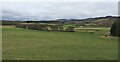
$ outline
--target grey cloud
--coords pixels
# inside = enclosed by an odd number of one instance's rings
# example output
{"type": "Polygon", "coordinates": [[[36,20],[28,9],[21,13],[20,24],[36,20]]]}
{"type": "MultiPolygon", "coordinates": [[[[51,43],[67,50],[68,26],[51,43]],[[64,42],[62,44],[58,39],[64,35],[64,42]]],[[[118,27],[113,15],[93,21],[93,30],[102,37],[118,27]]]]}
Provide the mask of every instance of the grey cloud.
{"type": "Polygon", "coordinates": [[[96,2],[83,2],[85,3],[80,2],[76,3],[78,2],[74,3],[76,2],[71,3],[73,2],[66,2],[62,3],[64,2],[59,3],[61,2],[48,3],[50,2],[46,3],[38,3],[32,2],[34,3],[4,3],[2,6],[2,13],[3,13],[2,15],[3,19],[8,19],[23,20],[43,20],[56,19],[65,18],[69,19],[73,18],[77,18],[81,19],[82,18],[86,18],[100,16],[115,15],[117,15],[117,3],[113,2],[100,2],[102,3],[96,2]]]}

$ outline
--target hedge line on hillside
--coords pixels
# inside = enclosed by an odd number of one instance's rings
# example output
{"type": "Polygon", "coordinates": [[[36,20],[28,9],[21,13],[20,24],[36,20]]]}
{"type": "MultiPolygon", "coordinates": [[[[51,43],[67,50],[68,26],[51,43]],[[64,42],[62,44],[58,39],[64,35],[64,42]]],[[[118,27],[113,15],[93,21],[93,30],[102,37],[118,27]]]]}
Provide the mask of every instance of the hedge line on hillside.
{"type": "Polygon", "coordinates": [[[71,32],[75,32],[74,29],[74,27],[69,27],[66,29],[64,29],[62,25],[54,25],[44,24],[30,23],[20,23],[22,24],[17,24],[16,27],[20,28],[31,29],[35,30],[48,31],[62,31],[71,32]]]}
{"type": "Polygon", "coordinates": [[[16,25],[22,22],[17,21],[2,21],[2,25],[16,25]]]}

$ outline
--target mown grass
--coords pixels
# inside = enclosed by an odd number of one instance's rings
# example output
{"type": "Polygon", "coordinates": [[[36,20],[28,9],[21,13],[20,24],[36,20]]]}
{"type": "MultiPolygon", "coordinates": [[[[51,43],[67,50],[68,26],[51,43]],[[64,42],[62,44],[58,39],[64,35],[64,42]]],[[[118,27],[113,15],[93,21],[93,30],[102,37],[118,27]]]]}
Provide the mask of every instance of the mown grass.
{"type": "Polygon", "coordinates": [[[91,33],[85,32],[52,32],[38,31],[36,32],[33,30],[24,29],[11,27],[3,27],[3,46],[3,60],[117,60],[118,56],[118,44],[117,37],[104,38],[100,37],[101,35],[101,33],[89,34],[91,33]]]}

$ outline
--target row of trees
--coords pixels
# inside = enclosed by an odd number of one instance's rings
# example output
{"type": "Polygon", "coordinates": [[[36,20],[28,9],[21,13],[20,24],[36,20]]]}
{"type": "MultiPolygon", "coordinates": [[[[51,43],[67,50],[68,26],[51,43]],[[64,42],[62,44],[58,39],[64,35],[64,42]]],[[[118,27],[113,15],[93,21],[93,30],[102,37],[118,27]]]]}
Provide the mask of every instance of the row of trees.
{"type": "Polygon", "coordinates": [[[74,32],[74,27],[69,27],[66,29],[64,29],[62,25],[55,25],[45,24],[31,23],[20,23],[22,24],[17,24],[16,27],[20,28],[31,29],[35,30],[48,31],[63,31],[70,32],[74,32]]]}
{"type": "Polygon", "coordinates": [[[2,25],[15,25],[20,23],[22,22],[16,21],[6,21],[2,20],[2,25]]]}

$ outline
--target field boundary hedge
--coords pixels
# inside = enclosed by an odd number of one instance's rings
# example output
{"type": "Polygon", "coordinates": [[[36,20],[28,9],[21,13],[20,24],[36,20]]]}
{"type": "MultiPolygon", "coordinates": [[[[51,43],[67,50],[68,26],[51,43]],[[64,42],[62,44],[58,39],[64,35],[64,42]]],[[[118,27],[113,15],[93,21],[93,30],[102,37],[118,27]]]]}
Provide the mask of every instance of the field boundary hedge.
{"type": "Polygon", "coordinates": [[[64,29],[63,25],[51,24],[46,24],[32,23],[19,23],[21,24],[17,24],[16,27],[18,28],[22,28],[35,30],[48,31],[54,31],[67,32],[75,32],[74,27],[69,27],[66,29],[64,29]]]}

